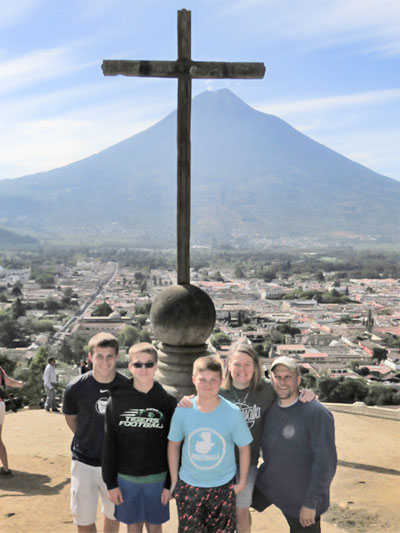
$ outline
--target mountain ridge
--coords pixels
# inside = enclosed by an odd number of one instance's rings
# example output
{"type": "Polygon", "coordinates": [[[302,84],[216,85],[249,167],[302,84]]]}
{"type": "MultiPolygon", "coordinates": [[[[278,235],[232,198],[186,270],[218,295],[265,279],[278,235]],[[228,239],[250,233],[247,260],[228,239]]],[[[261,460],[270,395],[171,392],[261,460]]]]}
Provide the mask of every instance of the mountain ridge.
{"type": "MultiPolygon", "coordinates": [[[[352,161],[304,135],[279,118],[253,109],[227,89],[202,92],[192,101],[192,244],[258,242],[264,238],[304,237],[330,239],[337,234],[389,241],[398,238],[400,183],[352,161]]],[[[0,182],[0,226],[15,231],[29,232],[36,237],[60,239],[66,236],[80,239],[113,238],[134,243],[150,241],[173,244],[175,240],[176,182],[176,109],[153,126],[98,153],[60,168],[0,182]]]]}

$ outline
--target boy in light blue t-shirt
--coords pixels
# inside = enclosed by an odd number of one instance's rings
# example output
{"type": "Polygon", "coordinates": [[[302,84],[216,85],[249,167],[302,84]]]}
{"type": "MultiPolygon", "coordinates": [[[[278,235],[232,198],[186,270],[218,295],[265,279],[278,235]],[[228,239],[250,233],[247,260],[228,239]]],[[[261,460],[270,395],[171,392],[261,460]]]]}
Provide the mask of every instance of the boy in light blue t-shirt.
{"type": "Polygon", "coordinates": [[[250,444],[252,437],[247,425],[238,407],[218,395],[219,389],[222,383],[222,366],[214,357],[201,357],[195,361],[193,368],[193,381],[198,395],[192,400],[193,409],[177,408],[172,418],[169,435],[168,456],[171,479],[171,493],[176,499],[179,521],[179,532],[196,533],[205,529],[210,533],[220,531],[232,533],[236,530],[235,505],[235,496],[245,487],[250,461],[250,444]],[[235,444],[239,450],[239,482],[235,484],[234,479],[236,471],[235,444]],[[179,470],[179,460],[182,441],[183,445],[181,468],[179,470]]]}

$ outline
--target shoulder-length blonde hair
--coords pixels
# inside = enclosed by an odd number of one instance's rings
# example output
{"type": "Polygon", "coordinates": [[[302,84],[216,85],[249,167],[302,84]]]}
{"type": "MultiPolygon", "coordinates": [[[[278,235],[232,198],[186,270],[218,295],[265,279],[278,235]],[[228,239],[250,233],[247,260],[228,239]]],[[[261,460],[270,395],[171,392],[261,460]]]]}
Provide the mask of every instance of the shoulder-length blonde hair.
{"type": "Polygon", "coordinates": [[[262,381],[262,371],[261,362],[256,352],[253,347],[248,341],[243,339],[240,339],[232,345],[229,352],[227,359],[226,373],[223,385],[224,388],[230,390],[232,387],[232,378],[231,374],[229,370],[229,365],[233,357],[237,353],[243,353],[251,357],[253,361],[254,367],[254,373],[251,379],[249,386],[249,390],[254,390],[258,388],[262,381]]]}

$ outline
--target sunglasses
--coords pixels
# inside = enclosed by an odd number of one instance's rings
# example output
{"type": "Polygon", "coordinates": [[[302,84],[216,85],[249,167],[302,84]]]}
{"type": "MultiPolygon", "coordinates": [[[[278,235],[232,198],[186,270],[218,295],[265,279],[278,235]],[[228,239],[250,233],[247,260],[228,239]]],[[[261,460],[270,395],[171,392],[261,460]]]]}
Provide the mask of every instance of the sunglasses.
{"type": "Polygon", "coordinates": [[[148,361],[143,363],[141,362],[132,362],[129,364],[135,368],[140,368],[144,367],[147,368],[152,368],[155,366],[155,362],[153,361],[148,361]]]}

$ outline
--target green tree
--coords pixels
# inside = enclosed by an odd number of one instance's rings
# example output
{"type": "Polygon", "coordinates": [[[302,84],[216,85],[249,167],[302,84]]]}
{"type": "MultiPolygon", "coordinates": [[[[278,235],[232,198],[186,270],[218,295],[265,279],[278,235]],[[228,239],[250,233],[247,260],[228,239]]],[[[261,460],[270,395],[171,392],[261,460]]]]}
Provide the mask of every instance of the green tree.
{"type": "Polygon", "coordinates": [[[4,354],[0,353],[0,367],[2,367],[9,376],[12,376],[16,366],[16,362],[13,361],[4,354]]]}
{"type": "Polygon", "coordinates": [[[367,316],[366,325],[367,331],[371,332],[374,324],[374,319],[373,319],[371,310],[369,307],[367,316]]]}
{"type": "Polygon", "coordinates": [[[359,362],[357,360],[353,359],[352,358],[349,362],[349,368],[355,372],[358,370],[359,366],[359,362]]]}
{"type": "Polygon", "coordinates": [[[70,305],[72,296],[73,296],[73,289],[70,287],[65,287],[63,291],[62,301],[61,299],[61,301],[64,306],[66,306],[70,305]]]}
{"type": "Polygon", "coordinates": [[[265,270],[263,274],[263,280],[268,283],[275,279],[276,279],[277,275],[276,271],[268,269],[269,270],[265,270]]]}
{"type": "Polygon", "coordinates": [[[138,325],[143,326],[145,325],[147,320],[148,320],[148,315],[145,314],[135,315],[135,320],[140,324],[138,325]]]}
{"type": "Polygon", "coordinates": [[[368,387],[364,382],[360,380],[350,379],[345,379],[340,382],[338,386],[335,390],[336,395],[337,399],[333,401],[338,401],[341,403],[353,403],[357,401],[363,401],[368,393],[368,387]]]}
{"type": "Polygon", "coordinates": [[[254,345],[254,348],[256,352],[259,357],[267,355],[265,353],[265,352],[263,344],[258,343],[254,345]]]}
{"type": "Polygon", "coordinates": [[[48,349],[42,346],[37,351],[31,362],[29,369],[28,378],[21,390],[22,394],[26,396],[30,403],[39,403],[44,395],[43,374],[49,355],[48,349]]]}
{"type": "Polygon", "coordinates": [[[135,315],[143,315],[141,314],[149,315],[150,313],[151,306],[151,302],[147,302],[143,303],[139,303],[135,305],[135,315]]]}
{"type": "Polygon", "coordinates": [[[54,287],[55,282],[55,278],[53,273],[47,272],[41,272],[36,278],[36,282],[43,288],[50,288],[54,287]]]}
{"type": "Polygon", "coordinates": [[[210,274],[210,279],[216,281],[224,281],[224,279],[220,271],[218,270],[210,274]]]}
{"type": "Polygon", "coordinates": [[[126,325],[122,331],[119,337],[119,340],[122,345],[128,350],[131,346],[139,341],[140,334],[139,330],[135,327],[131,325],[126,325]]]}
{"type": "Polygon", "coordinates": [[[265,356],[265,357],[269,357],[269,354],[272,347],[273,343],[271,339],[266,339],[263,343],[263,348],[265,356]]]}
{"type": "Polygon", "coordinates": [[[339,401],[335,390],[339,384],[339,380],[335,380],[328,378],[320,378],[318,385],[318,393],[320,401],[334,402],[339,401]]]}
{"type": "Polygon", "coordinates": [[[228,345],[232,342],[231,341],[230,337],[226,334],[222,332],[219,332],[212,336],[210,341],[213,347],[219,348],[223,345],[228,345]]]}
{"type": "Polygon", "coordinates": [[[237,264],[234,269],[233,276],[234,274],[234,278],[244,279],[245,277],[245,273],[243,268],[242,265],[238,264],[237,264]]]}
{"type": "Polygon", "coordinates": [[[146,342],[151,343],[151,336],[148,330],[145,329],[140,332],[139,337],[140,342],[146,342]]]}
{"type": "Polygon", "coordinates": [[[43,319],[41,320],[36,320],[32,322],[32,328],[35,333],[54,333],[54,329],[53,322],[50,320],[43,319]]]}
{"type": "Polygon", "coordinates": [[[49,298],[45,300],[44,306],[46,310],[49,314],[55,314],[59,311],[60,307],[60,306],[59,302],[51,298],[49,298]]]}
{"type": "Polygon", "coordinates": [[[74,360],[77,364],[81,359],[86,359],[89,350],[87,344],[88,339],[87,336],[80,332],[75,332],[77,333],[72,334],[70,338],[71,348],[73,352],[74,356],[74,360]]]}
{"type": "Polygon", "coordinates": [[[92,311],[91,316],[108,316],[114,311],[108,303],[104,301],[104,302],[100,304],[92,311]]]}
{"type": "Polygon", "coordinates": [[[144,280],[140,283],[140,290],[141,294],[142,294],[147,291],[147,282],[148,281],[144,280]]]}
{"type": "Polygon", "coordinates": [[[20,299],[21,298],[16,298],[13,302],[11,308],[11,312],[14,319],[18,319],[21,316],[25,315],[26,312],[25,307],[22,303],[20,299]]]}
{"type": "Polygon", "coordinates": [[[373,358],[380,362],[387,359],[387,353],[388,353],[386,349],[382,347],[374,347],[373,350],[373,358]]]}
{"type": "Polygon", "coordinates": [[[20,285],[15,284],[12,289],[11,291],[11,295],[16,298],[18,298],[22,296],[22,290],[20,285]]]}
{"type": "Polygon", "coordinates": [[[365,399],[365,403],[368,405],[378,405],[376,406],[392,405],[393,403],[392,399],[393,395],[392,389],[388,386],[381,384],[371,385],[369,388],[368,393],[365,399]]]}
{"type": "Polygon", "coordinates": [[[317,390],[318,386],[318,384],[317,379],[312,373],[308,372],[304,374],[302,374],[302,377],[301,386],[305,388],[311,389],[315,391],[317,390]]]}
{"type": "Polygon", "coordinates": [[[134,274],[134,278],[137,283],[139,283],[144,280],[145,277],[143,273],[141,272],[135,272],[134,274]]]}
{"type": "Polygon", "coordinates": [[[64,338],[61,343],[61,344],[58,349],[57,354],[58,358],[66,363],[71,364],[75,362],[77,363],[76,359],[75,359],[73,350],[72,350],[70,342],[69,342],[64,338]]]}
{"type": "Polygon", "coordinates": [[[14,344],[14,340],[18,338],[22,334],[19,326],[15,319],[14,319],[6,312],[0,312],[0,346],[11,348],[14,344]]]}

